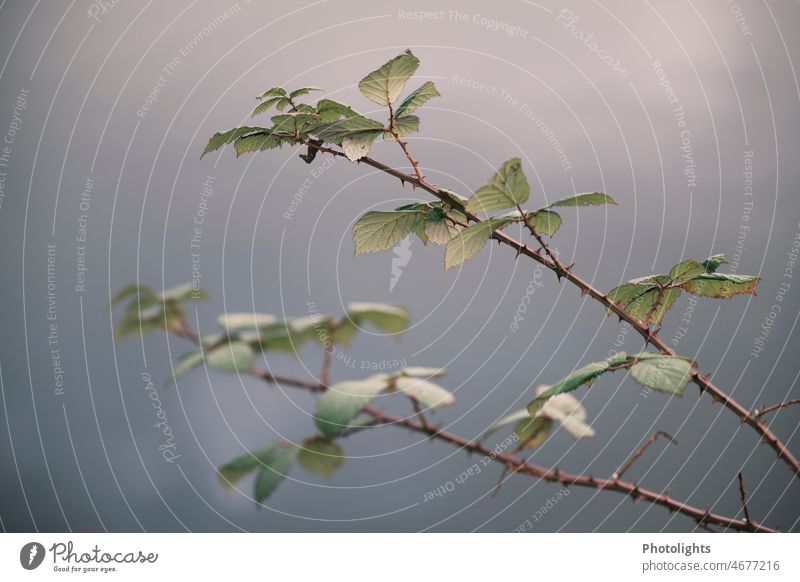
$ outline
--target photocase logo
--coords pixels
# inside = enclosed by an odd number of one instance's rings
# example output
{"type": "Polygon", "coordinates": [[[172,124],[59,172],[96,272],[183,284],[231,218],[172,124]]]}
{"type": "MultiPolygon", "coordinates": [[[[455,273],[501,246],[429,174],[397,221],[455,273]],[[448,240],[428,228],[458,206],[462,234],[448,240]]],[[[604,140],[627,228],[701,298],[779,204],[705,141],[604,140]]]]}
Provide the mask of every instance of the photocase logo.
{"type": "Polygon", "coordinates": [[[29,542],[23,546],[20,552],[20,562],[23,568],[27,570],[33,570],[40,566],[45,557],[45,549],[43,545],[37,542],[29,542]]]}
{"type": "Polygon", "coordinates": [[[391,263],[390,293],[392,292],[403,273],[403,269],[407,266],[410,261],[413,254],[410,247],[412,242],[411,236],[408,236],[403,239],[394,247],[393,252],[394,256],[391,263]]]}

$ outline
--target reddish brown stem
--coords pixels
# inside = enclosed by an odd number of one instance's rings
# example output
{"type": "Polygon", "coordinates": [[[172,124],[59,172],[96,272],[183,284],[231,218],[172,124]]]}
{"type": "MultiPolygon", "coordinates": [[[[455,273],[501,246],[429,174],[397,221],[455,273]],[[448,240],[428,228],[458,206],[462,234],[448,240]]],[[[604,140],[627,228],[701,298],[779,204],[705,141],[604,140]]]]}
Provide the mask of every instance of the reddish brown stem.
{"type": "Polygon", "coordinates": [[[740,498],[741,503],[743,508],[744,516],[744,520],[748,523],[752,523],[747,504],[746,494],[743,481],[743,476],[740,471],[737,475],[739,488],[740,498]]]}
{"type": "Polygon", "coordinates": [[[617,479],[621,478],[624,473],[633,466],[638,459],[643,455],[647,448],[656,442],[659,436],[666,438],[671,444],[677,444],[676,440],[666,432],[662,430],[658,430],[649,437],[632,455],[625,464],[616,471],[612,476],[612,478],[617,479]]]}
{"type": "Polygon", "coordinates": [[[764,415],[779,409],[790,406],[796,404],[800,404],[800,399],[797,399],[788,401],[769,406],[762,409],[757,409],[754,411],[754,415],[756,418],[760,418],[764,415]]]}
{"type": "MultiPolygon", "coordinates": [[[[676,354],[657,333],[628,313],[604,294],[578,275],[524,244],[501,232],[496,231],[491,235],[495,240],[516,250],[517,254],[523,254],[561,275],[580,290],[582,295],[589,295],[631,326],[648,343],[665,355],[675,356],[676,354]]],[[[691,380],[699,387],[701,392],[707,392],[715,402],[719,402],[738,417],[742,423],[747,424],[759,433],[763,441],[776,451],[777,455],[790,469],[796,478],[800,478],[800,461],[771,430],[768,425],[723,390],[712,383],[710,378],[693,369],[691,380]]],[[[451,199],[448,195],[422,178],[399,171],[369,157],[364,157],[358,161],[427,191],[442,200],[450,203],[451,199]]],[[[316,148],[340,157],[345,154],[329,148],[316,148]]],[[[462,210],[471,222],[481,222],[478,217],[471,213],[462,210]]],[[[308,145],[308,140],[301,142],[308,145]]]]}

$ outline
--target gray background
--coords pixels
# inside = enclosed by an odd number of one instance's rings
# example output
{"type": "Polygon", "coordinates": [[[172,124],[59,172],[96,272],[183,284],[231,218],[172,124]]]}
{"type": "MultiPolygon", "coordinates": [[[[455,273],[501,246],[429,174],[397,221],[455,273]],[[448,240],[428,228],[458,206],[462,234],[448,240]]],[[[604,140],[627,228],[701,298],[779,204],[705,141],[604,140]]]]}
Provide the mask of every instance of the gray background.
{"type": "MultiPolygon", "coordinates": [[[[189,242],[204,180],[215,179],[202,237],[201,270],[211,298],[190,314],[204,332],[215,329],[214,316],[224,310],[303,315],[312,300],[322,312],[339,313],[353,299],[408,305],[415,325],[399,340],[365,332],[348,351],[359,363],[404,357],[409,364],[445,366],[451,371],[442,382],[458,399],[435,419],[454,432],[473,438],[505,412],[525,405],[537,384],[554,382],[581,363],[605,357],[622,328],[598,306],[545,272],[518,333],[508,327],[534,273],[534,264],[491,244],[464,268],[443,272],[442,249],[411,243],[412,258],[390,293],[391,253],[353,257],[350,225],[367,208],[390,208],[422,195],[364,167],[339,161],[309,188],[291,221],[282,217],[311,169],[286,150],[235,159],[231,151],[199,159],[211,133],[247,122],[254,96],[275,85],[315,85],[366,113],[380,115],[355,87],[362,76],[409,46],[421,60],[418,80],[433,79],[443,95],[422,111],[422,132],[409,139],[430,180],[468,195],[506,158],[521,156],[532,187],[530,208],[576,191],[602,190],[614,196],[621,206],[568,211],[553,245],[598,287],[607,290],[625,279],[666,270],[682,258],[735,252],[743,219],[745,151],[753,151],[753,206],[737,272],[763,276],[757,297],[699,301],[677,351],[700,359],[703,369],[748,407],[797,397],[799,285],[793,281],[759,358],[749,354],[775,299],[798,227],[799,92],[794,64],[800,57],[797,3],[665,2],[457,3],[464,23],[442,2],[406,3],[120,2],[90,18],[91,2],[54,3],[6,1],[0,4],[0,133],[7,136],[20,90],[29,90],[12,147],[0,213],[2,233],[2,414],[0,418],[0,517],[4,530],[140,531],[226,530],[305,531],[511,531],[560,490],[554,485],[516,476],[490,497],[502,467],[487,468],[443,497],[424,503],[425,493],[453,480],[479,459],[396,427],[370,431],[345,439],[346,465],[328,481],[296,467],[262,509],[250,500],[251,482],[226,493],[215,479],[214,466],[277,438],[298,441],[314,433],[310,395],[199,369],[159,393],[181,456],[176,464],[165,463],[157,448],[161,440],[140,374],[167,377],[170,362],[190,345],[162,334],[113,342],[107,303],[110,291],[136,280],[160,289],[192,278],[189,242]],[[55,244],[57,325],[65,382],[64,395],[55,395],[48,334],[47,249],[55,244]],[[693,194],[687,187],[679,128],[652,64],[659,60],[684,110],[698,179],[693,194]],[[576,25],[630,72],[622,78],[557,20],[563,7],[580,16],[576,25]],[[87,289],[76,293],[76,236],[80,214],[88,215],[87,289]],[[161,71],[200,33],[199,39],[168,77],[146,116],[136,116],[161,71]],[[538,114],[564,149],[571,167],[565,172],[544,132],[524,112],[538,114]],[[520,28],[516,37],[480,25],[482,15],[520,28]],[[443,9],[442,20],[418,22],[398,12],[443,9]],[[495,93],[460,86],[453,75],[498,87],[495,93]],[[79,209],[87,176],[94,184],[89,211],[79,209]],[[211,34],[200,32],[227,10],[211,34]]],[[[672,432],[680,446],[655,446],[628,475],[644,485],[731,515],[740,511],[734,476],[743,469],[755,517],[785,530],[797,529],[799,485],[751,430],[691,386],[682,399],[643,393],[636,383],[616,373],[579,392],[598,436],[577,443],[558,431],[532,457],[538,463],[607,476],[657,427],[672,432]]],[[[689,519],[612,494],[574,488],[535,524],[535,531],[685,531],[695,527],[689,519]]],[[[320,350],[309,345],[296,358],[280,355],[260,363],[280,373],[309,378],[319,370],[320,350]]],[[[770,416],[774,430],[797,450],[797,409],[770,416]]],[[[665,320],[663,335],[671,340],[691,304],[684,296],[665,320]]],[[[373,156],[395,165],[407,165],[394,143],[376,143],[373,156]]],[[[363,377],[367,372],[334,363],[333,380],[363,377]]],[[[398,397],[378,402],[396,412],[409,412],[398,397]]],[[[638,351],[642,342],[629,332],[624,349],[638,351]]]]}

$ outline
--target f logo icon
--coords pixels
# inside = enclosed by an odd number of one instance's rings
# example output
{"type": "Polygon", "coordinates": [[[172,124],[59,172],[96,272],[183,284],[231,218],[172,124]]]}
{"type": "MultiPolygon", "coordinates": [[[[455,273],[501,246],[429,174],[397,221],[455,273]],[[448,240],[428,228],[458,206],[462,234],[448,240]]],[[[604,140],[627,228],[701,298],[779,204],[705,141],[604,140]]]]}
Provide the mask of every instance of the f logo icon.
{"type": "Polygon", "coordinates": [[[20,552],[20,562],[23,568],[27,570],[33,570],[40,566],[45,557],[45,549],[43,545],[37,542],[30,542],[23,546],[20,552]]]}

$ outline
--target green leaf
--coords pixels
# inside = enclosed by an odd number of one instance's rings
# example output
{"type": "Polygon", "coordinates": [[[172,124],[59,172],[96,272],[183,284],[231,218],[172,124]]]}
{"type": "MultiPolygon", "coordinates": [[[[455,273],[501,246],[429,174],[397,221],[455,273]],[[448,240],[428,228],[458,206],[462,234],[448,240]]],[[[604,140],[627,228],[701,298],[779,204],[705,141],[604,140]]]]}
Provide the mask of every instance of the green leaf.
{"type": "Polygon", "coordinates": [[[341,467],[344,461],[342,448],[336,443],[320,437],[315,437],[304,442],[298,454],[298,463],[307,471],[329,478],[335,471],[341,467]]]}
{"type": "Polygon", "coordinates": [[[381,134],[381,130],[368,130],[350,133],[342,139],[341,146],[347,158],[351,161],[356,161],[367,155],[375,139],[381,134]]]}
{"type": "Polygon", "coordinates": [[[466,202],[466,211],[471,212],[486,212],[514,207],[525,202],[529,195],[529,186],[521,167],[521,158],[512,158],[504,163],[496,173],[492,176],[487,184],[478,189],[472,197],[466,202]]]}
{"type": "Polygon", "coordinates": [[[412,113],[432,98],[441,96],[433,82],[427,81],[406,97],[403,101],[397,108],[394,115],[399,118],[404,115],[412,113]]]}
{"type": "Polygon", "coordinates": [[[272,97],[278,97],[276,96],[282,97],[286,95],[285,89],[278,87],[273,87],[256,98],[261,100],[272,97]]]}
{"type": "Polygon", "coordinates": [[[353,230],[353,237],[355,245],[355,254],[370,253],[383,251],[393,248],[407,235],[412,231],[420,216],[420,212],[410,211],[371,211],[364,214],[355,224],[353,230]]]}
{"type": "Polygon", "coordinates": [[[674,266],[671,270],[669,274],[670,279],[676,284],[682,283],[692,279],[706,272],[706,268],[704,265],[693,259],[688,259],[674,266]]]}
{"type": "Polygon", "coordinates": [[[304,87],[295,90],[290,93],[289,97],[293,99],[297,97],[307,95],[313,91],[319,92],[323,90],[316,87],[304,87]]]}
{"type": "Polygon", "coordinates": [[[251,115],[251,117],[255,117],[257,115],[267,111],[285,98],[281,97],[272,97],[261,102],[254,110],[251,115]]]}
{"type": "Polygon", "coordinates": [[[562,220],[559,214],[555,212],[547,210],[541,210],[529,213],[526,216],[528,224],[538,233],[551,237],[555,234],[562,224],[562,220]]]}
{"type": "Polygon", "coordinates": [[[632,301],[649,291],[655,288],[656,286],[652,284],[625,283],[613,289],[607,294],[607,298],[624,308],[632,301]]]}
{"type": "Polygon", "coordinates": [[[366,98],[377,104],[387,106],[395,102],[403,90],[406,82],[415,72],[419,65],[419,60],[408,50],[389,61],[378,69],[370,73],[359,82],[359,89],[366,98]]]}
{"type": "Polygon", "coordinates": [[[227,463],[218,469],[218,477],[222,485],[227,488],[234,486],[240,480],[258,467],[270,462],[274,457],[280,443],[282,442],[278,441],[258,450],[247,453],[238,457],[227,463]]]}
{"type": "MultiPolygon", "coordinates": [[[[418,117],[413,115],[406,115],[404,116],[395,118],[395,127],[400,137],[419,131],[419,127],[420,121],[418,117]]],[[[384,133],[384,139],[389,140],[393,140],[395,139],[389,130],[384,133]]]]}
{"type": "MultiPolygon", "coordinates": [[[[669,393],[681,395],[691,378],[692,363],[683,358],[648,354],[647,359],[639,359],[630,369],[631,375],[640,383],[648,387],[669,393]]],[[[634,355],[632,359],[637,359],[638,355],[634,355]]]]}
{"type": "Polygon", "coordinates": [[[547,400],[556,395],[572,391],[584,384],[590,384],[597,377],[602,374],[610,367],[619,365],[626,357],[625,352],[620,352],[614,357],[598,362],[594,362],[586,365],[576,370],[549,388],[537,395],[537,397],[528,404],[528,412],[532,418],[541,410],[547,400]]]}
{"type": "Polygon", "coordinates": [[[256,501],[260,503],[270,496],[288,473],[293,461],[297,455],[297,451],[296,447],[292,447],[281,454],[278,454],[268,460],[261,469],[255,481],[254,494],[256,501]]]}
{"type": "Polygon", "coordinates": [[[115,295],[110,300],[109,307],[113,307],[129,297],[133,297],[138,298],[142,295],[153,295],[152,290],[148,287],[136,284],[130,284],[119,289],[115,295]]]}
{"type": "Polygon", "coordinates": [[[233,333],[244,330],[262,327],[275,323],[277,319],[274,315],[262,313],[246,312],[241,313],[228,313],[220,315],[217,319],[217,323],[229,333],[233,333]]]}
{"type": "Polygon", "coordinates": [[[319,117],[314,113],[298,111],[273,116],[271,119],[274,124],[270,131],[277,133],[290,134],[294,136],[302,138],[309,132],[309,128],[315,127],[319,117]]]}
{"type": "Polygon", "coordinates": [[[326,123],[321,123],[312,125],[305,129],[307,132],[315,135],[325,142],[341,145],[344,138],[357,132],[373,130],[378,130],[382,131],[385,129],[383,124],[374,120],[358,115],[347,117],[343,119],[326,123]]]}
{"type": "Polygon", "coordinates": [[[193,283],[185,283],[167,289],[162,292],[157,294],[158,300],[163,302],[174,301],[182,301],[190,299],[196,299],[201,298],[205,299],[205,292],[201,293],[201,297],[199,298],[193,283]]]}
{"type": "Polygon", "coordinates": [[[526,417],[518,422],[513,431],[517,436],[520,443],[526,448],[536,448],[545,442],[549,435],[553,423],[551,419],[541,416],[532,419],[524,409],[523,411],[526,417]]]}
{"type": "Polygon", "coordinates": [[[355,117],[360,116],[349,106],[330,99],[322,99],[317,104],[317,112],[320,118],[320,122],[325,124],[337,121],[341,118],[355,117]]]}
{"type": "Polygon", "coordinates": [[[703,265],[708,273],[712,273],[716,271],[720,265],[728,262],[725,254],[716,254],[703,261],[703,265]]]}
{"type": "Polygon", "coordinates": [[[694,295],[702,297],[722,298],[726,299],[739,294],[755,294],[760,278],[753,276],[716,273],[706,273],[682,284],[681,287],[694,295]]]}
{"type": "Polygon", "coordinates": [[[503,228],[512,222],[512,218],[491,218],[474,224],[462,230],[447,242],[445,254],[445,270],[459,265],[473,257],[485,244],[494,232],[503,228]]]}
{"type": "Polygon", "coordinates": [[[236,140],[234,147],[237,157],[245,154],[279,148],[282,144],[283,139],[270,133],[258,133],[242,137],[236,140]]]}
{"type": "Polygon", "coordinates": [[[215,133],[209,141],[201,156],[201,158],[205,155],[235,141],[241,137],[254,133],[260,132],[265,133],[269,132],[268,128],[258,127],[239,127],[223,132],[215,133]]]}
{"type": "Polygon", "coordinates": [[[421,367],[417,366],[415,367],[407,367],[400,370],[400,373],[407,376],[420,377],[440,377],[446,375],[447,372],[445,368],[421,367]]]}
{"type": "Polygon", "coordinates": [[[606,204],[617,205],[617,203],[609,196],[605,194],[597,192],[592,192],[590,193],[583,193],[556,201],[548,206],[548,208],[555,207],[561,207],[574,206],[576,207],[585,206],[608,205],[606,204]]]}
{"type": "Polygon", "coordinates": [[[677,288],[654,288],[629,303],[625,308],[627,312],[646,325],[658,325],[661,321],[666,313],[673,305],[681,293],[681,289],[677,288]]]}
{"type": "MultiPolygon", "coordinates": [[[[569,394],[562,393],[547,399],[539,412],[539,415],[559,423],[570,435],[577,439],[595,436],[595,432],[590,426],[585,423],[587,416],[586,410],[577,398],[569,394]]],[[[547,386],[540,387],[542,393],[547,390],[547,386]]]]}
{"type": "Polygon", "coordinates": [[[246,342],[237,340],[219,345],[208,352],[206,358],[208,364],[224,372],[236,373],[241,371],[247,372],[251,366],[255,356],[255,354],[250,346],[246,342]]]}
{"type": "MultiPolygon", "coordinates": [[[[456,224],[446,218],[438,221],[427,219],[424,224],[424,230],[428,239],[435,244],[444,245],[466,227],[456,224]]],[[[468,223],[465,215],[456,210],[449,210],[446,214],[455,220],[464,224],[468,223]]]]}
{"type": "Polygon", "coordinates": [[[454,396],[450,392],[438,385],[420,378],[402,376],[395,379],[395,386],[397,390],[414,399],[427,408],[432,410],[440,406],[452,404],[455,400],[454,396]]]}
{"type": "Polygon", "coordinates": [[[339,382],[329,387],[318,400],[314,414],[317,427],[325,437],[330,438],[335,435],[348,425],[349,421],[355,417],[374,397],[387,388],[388,384],[388,376],[384,374],[378,374],[362,380],[339,382]]]}
{"type": "Polygon", "coordinates": [[[525,408],[511,413],[492,424],[483,435],[487,436],[499,429],[505,426],[524,420],[530,420],[531,418],[527,410],[525,408]]]}
{"type": "Polygon", "coordinates": [[[370,323],[380,330],[390,333],[399,333],[405,330],[408,326],[410,322],[410,316],[407,310],[401,306],[377,303],[357,302],[352,302],[347,305],[347,318],[356,325],[360,326],[366,323],[370,323]]]}
{"type": "Polygon", "coordinates": [[[203,351],[200,349],[196,349],[185,353],[178,357],[174,364],[172,372],[169,378],[169,381],[173,381],[190,370],[200,365],[203,361],[203,351]]]}

